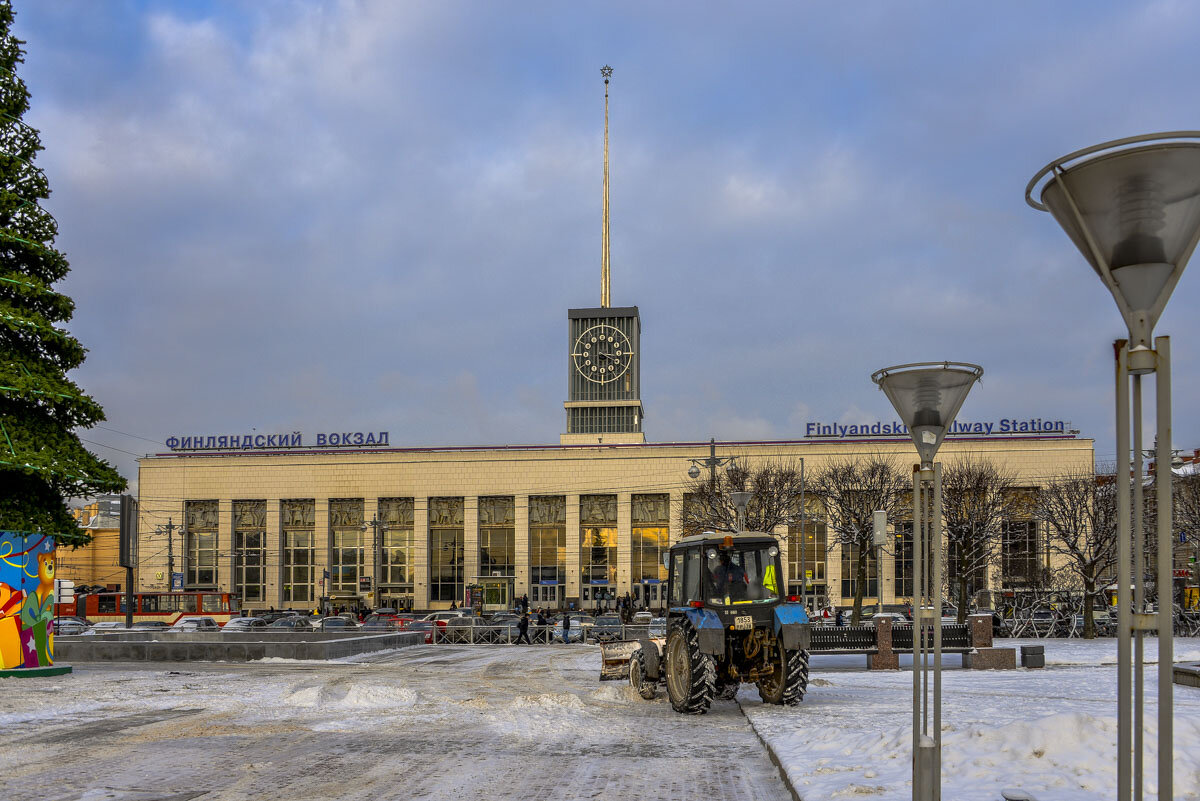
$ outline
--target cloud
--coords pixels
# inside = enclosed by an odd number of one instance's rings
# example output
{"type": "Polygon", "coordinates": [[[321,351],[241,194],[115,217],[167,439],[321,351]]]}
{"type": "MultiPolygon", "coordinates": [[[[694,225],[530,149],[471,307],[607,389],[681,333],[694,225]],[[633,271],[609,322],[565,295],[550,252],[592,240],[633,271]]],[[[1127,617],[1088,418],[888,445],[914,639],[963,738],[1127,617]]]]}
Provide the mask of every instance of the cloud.
{"type": "MultiPolygon", "coordinates": [[[[598,303],[603,99],[598,66],[611,62],[613,301],[642,308],[645,427],[651,441],[800,436],[803,421],[891,416],[869,375],[886,364],[946,358],[981,363],[988,372],[969,400],[971,417],[1066,415],[1111,457],[1111,339],[1123,333],[1112,302],[1052,219],[1023,205],[1024,183],[1042,164],[1077,147],[1135,132],[1189,127],[1179,111],[1196,106],[1198,54],[1190,41],[1200,10],[1186,3],[1056,5],[982,9],[935,4],[826,10],[768,2],[732,15],[702,4],[688,12],[621,2],[604,12],[549,3],[516,13],[498,7],[345,2],[303,6],[268,2],[213,6],[33,4],[18,15],[18,33],[30,43],[22,73],[34,93],[29,121],[41,129],[60,239],[75,269],[63,286],[79,303],[72,329],[92,351],[76,378],[105,404],[113,429],[160,440],[174,431],[389,429],[397,445],[555,442],[565,423],[566,309],[598,303]]],[[[1189,271],[1158,328],[1175,337],[1175,408],[1200,395],[1195,308],[1200,292],[1189,271]]],[[[1176,447],[1200,446],[1200,426],[1177,414],[1176,447]]],[[[146,442],[95,433],[115,448],[141,451],[146,442]]],[[[132,476],[130,457],[107,451],[132,476]]]]}

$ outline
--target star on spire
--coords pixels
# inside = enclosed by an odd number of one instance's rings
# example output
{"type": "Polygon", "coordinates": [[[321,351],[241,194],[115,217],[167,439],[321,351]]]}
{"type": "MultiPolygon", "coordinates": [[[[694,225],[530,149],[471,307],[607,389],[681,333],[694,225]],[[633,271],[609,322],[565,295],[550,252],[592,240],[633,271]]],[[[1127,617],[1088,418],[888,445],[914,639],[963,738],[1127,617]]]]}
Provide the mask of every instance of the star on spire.
{"type": "Polygon", "coordinates": [[[613,70],[610,66],[606,65],[601,68],[601,74],[607,84],[612,75],[613,70]]]}

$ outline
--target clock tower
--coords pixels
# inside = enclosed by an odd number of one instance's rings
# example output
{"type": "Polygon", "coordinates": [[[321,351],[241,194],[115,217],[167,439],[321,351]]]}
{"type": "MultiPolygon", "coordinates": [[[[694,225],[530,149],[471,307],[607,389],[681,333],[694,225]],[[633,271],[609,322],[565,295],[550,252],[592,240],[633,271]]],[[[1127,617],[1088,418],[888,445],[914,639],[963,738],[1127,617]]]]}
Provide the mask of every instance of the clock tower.
{"type": "Polygon", "coordinates": [[[601,305],[597,308],[568,309],[568,399],[564,404],[567,414],[567,432],[560,437],[561,444],[629,444],[646,442],[641,423],[644,415],[640,397],[640,315],[637,307],[612,307],[610,303],[609,173],[608,148],[608,87],[612,69],[606,65],[601,71],[605,84],[605,108],[601,288],[601,305]]]}

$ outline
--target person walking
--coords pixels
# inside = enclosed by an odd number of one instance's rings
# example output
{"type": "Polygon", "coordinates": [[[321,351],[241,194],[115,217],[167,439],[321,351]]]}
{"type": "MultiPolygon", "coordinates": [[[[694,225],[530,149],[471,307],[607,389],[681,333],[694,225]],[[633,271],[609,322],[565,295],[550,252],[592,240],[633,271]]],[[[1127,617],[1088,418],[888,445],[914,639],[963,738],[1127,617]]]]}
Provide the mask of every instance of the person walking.
{"type": "Polygon", "coordinates": [[[565,613],[562,621],[563,643],[568,645],[569,643],[570,615],[565,613]]]}
{"type": "Polygon", "coordinates": [[[518,621],[518,636],[516,644],[521,644],[522,640],[527,644],[531,645],[532,644],[528,634],[529,622],[528,612],[525,612],[518,621]]]}
{"type": "Polygon", "coordinates": [[[528,615],[529,611],[529,599],[527,594],[524,594],[521,599],[521,602],[523,609],[524,614],[528,615]]]}
{"type": "Polygon", "coordinates": [[[836,620],[835,625],[838,627],[842,627],[844,624],[844,614],[842,610],[838,609],[836,616],[836,620]]]}

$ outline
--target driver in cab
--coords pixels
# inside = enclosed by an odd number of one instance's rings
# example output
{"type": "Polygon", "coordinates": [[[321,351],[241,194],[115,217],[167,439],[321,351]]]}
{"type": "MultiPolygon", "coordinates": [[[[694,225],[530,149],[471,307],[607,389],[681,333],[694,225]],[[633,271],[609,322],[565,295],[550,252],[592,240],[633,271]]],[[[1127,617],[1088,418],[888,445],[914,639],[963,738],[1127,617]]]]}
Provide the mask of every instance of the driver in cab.
{"type": "Polygon", "coordinates": [[[727,596],[734,600],[743,600],[747,583],[747,577],[745,571],[739,566],[733,563],[729,552],[722,550],[719,557],[719,562],[712,574],[714,590],[717,596],[727,596]]]}

